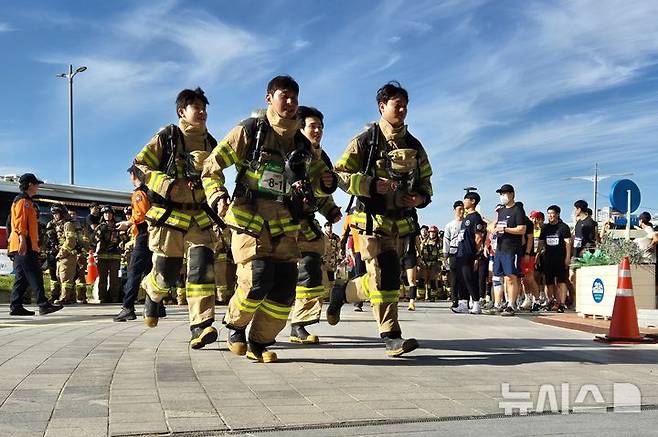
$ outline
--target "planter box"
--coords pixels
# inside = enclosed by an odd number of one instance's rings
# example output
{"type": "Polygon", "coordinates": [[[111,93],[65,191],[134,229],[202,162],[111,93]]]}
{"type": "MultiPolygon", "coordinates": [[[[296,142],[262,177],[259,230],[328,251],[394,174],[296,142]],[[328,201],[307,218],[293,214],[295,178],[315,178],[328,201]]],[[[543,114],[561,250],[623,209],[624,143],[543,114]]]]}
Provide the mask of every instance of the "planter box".
{"type": "MultiPolygon", "coordinates": [[[[579,268],[576,272],[576,311],[580,314],[607,317],[612,315],[616,292],[618,277],[618,265],[604,265],[579,268]]],[[[631,265],[631,271],[636,309],[656,309],[655,265],[631,265]]]]}

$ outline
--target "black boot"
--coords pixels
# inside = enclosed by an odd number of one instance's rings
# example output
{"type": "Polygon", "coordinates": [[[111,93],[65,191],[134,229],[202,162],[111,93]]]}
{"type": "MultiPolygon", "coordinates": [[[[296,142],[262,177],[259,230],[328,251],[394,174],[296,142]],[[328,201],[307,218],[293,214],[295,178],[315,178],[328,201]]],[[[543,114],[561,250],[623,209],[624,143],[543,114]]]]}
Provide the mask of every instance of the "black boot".
{"type": "Polygon", "coordinates": [[[265,345],[249,340],[248,344],[248,348],[246,356],[250,359],[256,361],[264,363],[272,363],[278,360],[276,353],[268,351],[267,350],[265,345]]]}
{"type": "Polygon", "coordinates": [[[330,301],[326,312],[326,316],[327,322],[331,325],[335,325],[339,323],[340,319],[340,315],[341,309],[344,303],[346,303],[346,293],[347,283],[337,279],[331,291],[330,296],[330,301]]]}
{"type": "Polygon", "coordinates": [[[395,338],[384,337],[384,341],[386,346],[386,355],[393,357],[398,357],[405,353],[410,352],[414,350],[419,346],[417,340],[412,338],[411,339],[395,338]]]}
{"type": "Polygon", "coordinates": [[[158,323],[159,313],[159,304],[154,302],[147,293],[145,298],[143,315],[145,324],[150,327],[156,327],[158,323]]]}
{"type": "Polygon", "coordinates": [[[319,338],[315,335],[310,334],[303,325],[294,324],[291,327],[290,341],[294,343],[309,344],[315,344],[319,343],[319,338]]]}
{"type": "Polygon", "coordinates": [[[199,349],[216,341],[218,337],[217,330],[212,326],[205,327],[195,327],[191,329],[192,335],[190,342],[190,346],[194,349],[199,349]]]}
{"type": "Polygon", "coordinates": [[[128,308],[122,307],[122,308],[119,314],[112,319],[116,322],[124,322],[128,320],[134,320],[136,319],[136,315],[134,311],[134,308],[128,308]]]}
{"type": "Polygon", "coordinates": [[[28,310],[22,306],[18,307],[17,307],[10,309],[10,315],[13,316],[34,316],[35,312],[28,310]]]}
{"type": "Polygon", "coordinates": [[[41,307],[39,307],[39,315],[44,315],[48,314],[53,313],[62,309],[64,307],[61,305],[55,305],[48,303],[47,304],[41,307]]]}
{"type": "Polygon", "coordinates": [[[245,333],[245,329],[235,329],[229,328],[229,333],[227,341],[227,345],[230,351],[235,354],[241,356],[245,355],[247,352],[247,342],[245,333]]]}
{"type": "Polygon", "coordinates": [[[158,317],[161,318],[166,318],[167,316],[166,309],[165,305],[163,301],[161,301],[158,308],[158,317]]]}

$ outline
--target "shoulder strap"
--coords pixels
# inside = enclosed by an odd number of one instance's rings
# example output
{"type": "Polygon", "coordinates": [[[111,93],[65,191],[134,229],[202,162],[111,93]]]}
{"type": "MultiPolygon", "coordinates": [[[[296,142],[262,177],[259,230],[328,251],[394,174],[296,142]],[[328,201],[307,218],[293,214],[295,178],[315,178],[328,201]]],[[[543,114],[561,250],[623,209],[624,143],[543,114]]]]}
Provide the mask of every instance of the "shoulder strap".
{"type": "Polygon", "coordinates": [[[240,122],[240,124],[245,130],[248,142],[247,146],[246,155],[249,161],[254,159],[255,148],[257,141],[263,142],[264,136],[262,138],[258,138],[260,130],[260,135],[267,135],[270,127],[266,117],[250,117],[240,122]]]}
{"type": "Polygon", "coordinates": [[[329,157],[323,149],[321,152],[321,158],[327,166],[329,169],[333,169],[333,165],[330,158],[329,157]]]}
{"type": "Polygon", "coordinates": [[[172,169],[175,173],[175,160],[177,144],[177,138],[180,137],[180,130],[177,125],[171,124],[161,130],[158,134],[160,141],[164,146],[164,148],[160,162],[159,170],[168,174],[172,169]]]}

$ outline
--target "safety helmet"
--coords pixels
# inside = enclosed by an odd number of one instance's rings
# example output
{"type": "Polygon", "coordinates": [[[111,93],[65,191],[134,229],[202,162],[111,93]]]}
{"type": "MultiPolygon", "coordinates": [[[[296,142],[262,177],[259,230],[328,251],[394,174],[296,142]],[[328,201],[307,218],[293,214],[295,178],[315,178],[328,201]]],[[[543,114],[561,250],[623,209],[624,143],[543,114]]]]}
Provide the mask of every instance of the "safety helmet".
{"type": "Polygon", "coordinates": [[[101,209],[101,213],[105,213],[108,212],[114,214],[114,211],[112,207],[108,205],[103,205],[101,209]]]}
{"type": "Polygon", "coordinates": [[[437,226],[433,225],[429,228],[429,232],[439,233],[438,232],[438,230],[437,226]]]}
{"type": "Polygon", "coordinates": [[[51,215],[52,214],[57,214],[64,215],[66,212],[66,208],[60,205],[55,205],[50,208],[51,215]]]}

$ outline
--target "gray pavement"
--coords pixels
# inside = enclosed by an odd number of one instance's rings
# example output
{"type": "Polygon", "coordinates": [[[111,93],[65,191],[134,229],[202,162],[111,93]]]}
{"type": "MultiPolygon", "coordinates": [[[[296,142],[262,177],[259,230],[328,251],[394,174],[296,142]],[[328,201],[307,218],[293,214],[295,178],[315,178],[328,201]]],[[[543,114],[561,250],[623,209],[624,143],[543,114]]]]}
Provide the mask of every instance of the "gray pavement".
{"type": "MultiPolygon", "coordinates": [[[[266,432],[297,436],[311,426],[315,435],[446,434],[465,426],[472,430],[482,426],[502,429],[509,422],[527,435],[537,422],[542,433],[558,433],[559,428],[546,428],[541,421],[555,421],[565,425],[583,415],[491,419],[504,413],[504,403],[527,392],[528,411],[532,412],[541,404],[567,410],[587,406],[612,408],[619,399],[615,384],[631,384],[640,390],[642,405],[658,405],[658,345],[608,346],[593,342],[591,334],[533,323],[530,316],[516,317],[453,315],[445,304],[420,304],[417,312],[409,314],[401,303],[401,321],[405,336],[416,336],[422,346],[406,358],[386,358],[369,312],[355,313],[349,305],[343,309],[343,321],[334,328],[322,323],[309,329],[321,336],[322,344],[313,346],[291,345],[283,334],[274,348],[281,360],[274,364],[259,364],[231,354],[225,347],[226,330],[220,330],[220,341],[202,350],[189,350],[186,308],[169,307],[170,316],[154,329],[145,328],[141,321],[118,323],[110,321],[119,308],[111,305],[77,305],[45,317],[9,318],[7,305],[0,306],[0,436],[108,436],[182,433],[204,435],[266,432]],[[598,392],[579,399],[582,386],[592,384],[598,392]],[[503,396],[502,384],[508,382],[510,395],[503,396]],[[476,417],[490,417],[485,420],[462,420],[476,417]],[[341,424],[353,424],[348,428],[334,428],[341,424]]],[[[637,428],[657,418],[654,412],[610,414],[586,414],[598,429],[612,432],[616,427],[600,427],[606,420],[589,417],[626,418],[637,428]]]]}

